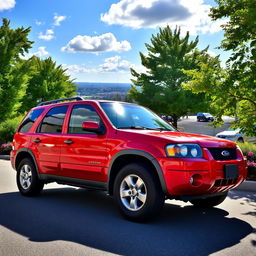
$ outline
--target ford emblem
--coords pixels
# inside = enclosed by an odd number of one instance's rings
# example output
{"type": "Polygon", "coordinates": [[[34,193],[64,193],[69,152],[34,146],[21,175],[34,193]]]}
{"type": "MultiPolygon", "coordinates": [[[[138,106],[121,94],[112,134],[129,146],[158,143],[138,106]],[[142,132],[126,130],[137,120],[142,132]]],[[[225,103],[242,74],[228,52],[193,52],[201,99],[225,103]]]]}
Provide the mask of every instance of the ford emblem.
{"type": "Polygon", "coordinates": [[[225,157],[226,157],[230,156],[230,152],[226,150],[225,150],[221,152],[221,155],[225,157]]]}

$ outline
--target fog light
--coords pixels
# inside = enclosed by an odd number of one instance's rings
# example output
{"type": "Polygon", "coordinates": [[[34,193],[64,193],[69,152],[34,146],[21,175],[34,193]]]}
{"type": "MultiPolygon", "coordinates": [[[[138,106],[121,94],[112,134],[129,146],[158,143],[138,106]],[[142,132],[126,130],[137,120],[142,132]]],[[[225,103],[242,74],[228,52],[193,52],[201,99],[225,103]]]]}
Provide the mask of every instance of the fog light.
{"type": "Polygon", "coordinates": [[[200,186],[202,182],[202,176],[199,174],[195,174],[191,176],[190,180],[190,184],[194,186],[200,186]]]}

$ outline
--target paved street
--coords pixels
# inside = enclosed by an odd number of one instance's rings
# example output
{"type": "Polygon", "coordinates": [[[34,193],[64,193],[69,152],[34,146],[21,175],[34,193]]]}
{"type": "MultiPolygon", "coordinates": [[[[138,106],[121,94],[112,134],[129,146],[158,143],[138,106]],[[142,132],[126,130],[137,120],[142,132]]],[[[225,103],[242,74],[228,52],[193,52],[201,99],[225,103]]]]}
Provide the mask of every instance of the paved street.
{"type": "Polygon", "coordinates": [[[209,124],[211,124],[211,122],[197,122],[197,120],[196,116],[188,116],[188,118],[181,118],[178,122],[178,127],[180,131],[182,131],[192,133],[203,134],[207,135],[214,136],[218,133],[222,131],[227,130],[230,125],[231,122],[234,121],[234,118],[226,117],[228,116],[223,116],[224,124],[222,127],[217,127],[215,128],[209,124]]]}
{"type": "Polygon", "coordinates": [[[228,199],[217,208],[206,210],[196,209],[189,204],[176,201],[167,201],[161,216],[157,221],[146,224],[131,223],[121,218],[112,199],[101,192],[97,192],[51,184],[47,185],[41,196],[34,198],[23,197],[18,193],[15,182],[15,172],[11,169],[9,161],[0,160],[0,256],[33,255],[56,255],[121,255],[194,255],[198,256],[211,255],[238,255],[255,256],[256,246],[256,194],[235,191],[231,192],[228,199]]]}

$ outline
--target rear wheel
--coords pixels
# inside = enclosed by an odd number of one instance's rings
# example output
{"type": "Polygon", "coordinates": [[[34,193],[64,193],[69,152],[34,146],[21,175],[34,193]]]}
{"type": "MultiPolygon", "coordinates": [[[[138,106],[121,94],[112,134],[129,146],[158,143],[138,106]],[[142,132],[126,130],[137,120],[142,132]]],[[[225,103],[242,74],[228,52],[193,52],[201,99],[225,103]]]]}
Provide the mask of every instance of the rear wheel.
{"type": "Polygon", "coordinates": [[[226,194],[217,196],[210,197],[205,199],[201,199],[191,200],[190,203],[197,207],[206,208],[208,208],[216,206],[220,204],[226,199],[227,195],[227,192],[226,194]]]}
{"type": "Polygon", "coordinates": [[[128,219],[134,221],[146,221],[154,217],[159,214],[163,206],[165,198],[160,185],[156,177],[152,174],[150,169],[148,166],[141,164],[134,163],[125,166],[121,169],[117,176],[115,180],[114,187],[114,197],[117,203],[122,214],[128,219]]]}
{"type": "Polygon", "coordinates": [[[24,158],[20,163],[18,167],[17,172],[16,180],[18,188],[21,194],[27,196],[35,196],[39,194],[42,191],[44,184],[43,182],[39,180],[36,170],[35,166],[31,159],[27,158],[24,158]]]}

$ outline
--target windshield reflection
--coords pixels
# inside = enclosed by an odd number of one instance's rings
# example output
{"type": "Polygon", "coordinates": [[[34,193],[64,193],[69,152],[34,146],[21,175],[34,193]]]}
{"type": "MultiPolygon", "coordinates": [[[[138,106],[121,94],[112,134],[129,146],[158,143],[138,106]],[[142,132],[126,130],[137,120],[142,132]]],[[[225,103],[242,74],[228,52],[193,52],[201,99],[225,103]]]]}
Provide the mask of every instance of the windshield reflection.
{"type": "Polygon", "coordinates": [[[177,131],[173,127],[162,119],[157,115],[146,108],[137,105],[117,102],[102,102],[100,104],[114,126],[119,129],[141,129],[154,130],[177,131]]]}

